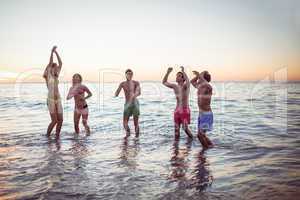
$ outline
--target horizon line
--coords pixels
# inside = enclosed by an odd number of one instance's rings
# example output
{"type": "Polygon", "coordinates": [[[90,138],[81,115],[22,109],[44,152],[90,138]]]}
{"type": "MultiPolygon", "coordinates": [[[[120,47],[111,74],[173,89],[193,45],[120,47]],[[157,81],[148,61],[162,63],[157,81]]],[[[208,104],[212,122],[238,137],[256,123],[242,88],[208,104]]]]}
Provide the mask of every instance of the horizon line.
{"type": "MultiPolygon", "coordinates": [[[[211,83],[217,83],[228,82],[245,83],[249,83],[266,82],[263,80],[217,80],[215,81],[211,81],[211,83]]],[[[298,80],[268,80],[268,82],[273,83],[300,83],[300,79],[298,80]]],[[[105,82],[95,81],[86,80],[82,82],[93,83],[119,83],[123,81],[125,80],[115,81],[103,81],[105,82]]],[[[41,84],[46,83],[43,81],[25,81],[20,83],[29,84],[41,84]]],[[[0,84],[16,84],[19,82],[13,81],[0,81],[0,84]]],[[[143,83],[144,82],[162,82],[159,80],[140,80],[139,82],[143,83]]],[[[72,81],[59,81],[62,83],[69,83],[72,81]]],[[[173,82],[175,81],[170,81],[173,82]]]]}

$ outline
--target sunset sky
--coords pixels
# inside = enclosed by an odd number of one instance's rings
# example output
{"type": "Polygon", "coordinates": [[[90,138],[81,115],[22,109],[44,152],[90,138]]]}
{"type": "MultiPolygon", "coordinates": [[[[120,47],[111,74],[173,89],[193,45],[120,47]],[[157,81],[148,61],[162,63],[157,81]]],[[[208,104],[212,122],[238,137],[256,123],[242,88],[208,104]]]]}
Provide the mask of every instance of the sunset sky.
{"type": "Polygon", "coordinates": [[[96,0],[83,1],[69,0],[53,0],[49,1],[29,0],[0,0],[0,82],[13,81],[18,77],[26,80],[43,81],[40,75],[47,64],[52,46],[57,45],[64,64],[61,79],[69,80],[73,73],[77,72],[82,74],[85,80],[96,81],[104,74],[105,81],[120,81],[126,68],[133,68],[136,80],[161,80],[168,66],[177,66],[174,70],[179,70],[178,66],[183,65],[187,67],[188,74],[192,75],[191,70],[209,70],[214,80],[260,80],[272,75],[282,68],[287,68],[289,80],[300,80],[300,1],[294,0],[225,0],[142,0],[138,1],[124,0],[112,0],[108,1],[96,0]]]}

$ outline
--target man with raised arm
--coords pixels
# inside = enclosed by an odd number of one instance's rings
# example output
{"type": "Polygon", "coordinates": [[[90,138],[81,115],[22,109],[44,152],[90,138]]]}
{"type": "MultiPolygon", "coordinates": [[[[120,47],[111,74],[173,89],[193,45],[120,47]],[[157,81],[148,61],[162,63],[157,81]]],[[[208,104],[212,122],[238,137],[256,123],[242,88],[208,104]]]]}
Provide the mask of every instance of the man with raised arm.
{"type": "Polygon", "coordinates": [[[209,138],[207,137],[206,133],[207,131],[211,131],[213,127],[213,115],[211,107],[212,88],[209,83],[211,80],[211,75],[206,71],[201,72],[203,73],[196,72],[198,71],[193,71],[195,77],[191,80],[191,84],[197,89],[198,103],[199,112],[198,123],[198,134],[197,136],[203,147],[205,149],[212,147],[213,147],[213,145],[209,138]]]}
{"type": "Polygon", "coordinates": [[[140,113],[139,108],[139,103],[137,98],[141,93],[140,85],[138,81],[132,80],[133,74],[132,70],[130,69],[125,70],[126,81],[122,82],[119,86],[115,93],[116,98],[117,97],[122,89],[123,89],[125,96],[125,100],[123,116],[123,126],[126,131],[126,136],[130,136],[130,129],[128,125],[128,123],[130,116],[133,116],[136,137],[140,136],[139,135],[139,117],[140,113]]]}
{"type": "Polygon", "coordinates": [[[188,126],[190,123],[190,116],[189,101],[190,83],[188,77],[185,72],[183,66],[181,66],[181,71],[176,73],[176,80],[177,84],[175,84],[168,82],[168,78],[170,73],[172,72],[173,68],[168,68],[167,72],[164,77],[162,83],[167,87],[173,89],[176,99],[176,108],[174,112],[175,135],[175,139],[178,140],[180,136],[180,126],[182,125],[183,128],[188,137],[192,139],[193,137],[190,130],[188,126]]]}

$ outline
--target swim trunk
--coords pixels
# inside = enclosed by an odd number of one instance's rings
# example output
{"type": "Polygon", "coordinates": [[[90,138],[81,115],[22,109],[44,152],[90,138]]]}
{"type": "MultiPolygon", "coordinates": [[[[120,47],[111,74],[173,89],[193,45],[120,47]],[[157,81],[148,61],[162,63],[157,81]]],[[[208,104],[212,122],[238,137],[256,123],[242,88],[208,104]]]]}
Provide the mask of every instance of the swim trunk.
{"type": "Polygon", "coordinates": [[[75,107],[76,114],[77,113],[83,115],[88,115],[89,111],[88,109],[88,105],[87,104],[82,107],[84,108],[77,108],[75,107]]]}
{"type": "Polygon", "coordinates": [[[51,114],[54,113],[56,113],[56,111],[61,114],[62,112],[63,114],[63,110],[61,100],[60,98],[58,99],[47,98],[47,105],[48,109],[51,114]]]}
{"type": "Polygon", "coordinates": [[[124,106],[124,110],[123,115],[126,117],[134,116],[135,117],[140,115],[139,107],[139,103],[138,100],[133,101],[135,102],[129,103],[125,103],[124,106]]]}
{"type": "Polygon", "coordinates": [[[175,124],[179,124],[186,123],[190,124],[190,111],[189,107],[179,107],[179,106],[175,109],[174,114],[174,120],[175,124]]]}
{"type": "Polygon", "coordinates": [[[198,122],[198,129],[200,129],[206,131],[211,131],[213,128],[213,113],[210,111],[206,112],[203,112],[199,113],[198,122]]]}

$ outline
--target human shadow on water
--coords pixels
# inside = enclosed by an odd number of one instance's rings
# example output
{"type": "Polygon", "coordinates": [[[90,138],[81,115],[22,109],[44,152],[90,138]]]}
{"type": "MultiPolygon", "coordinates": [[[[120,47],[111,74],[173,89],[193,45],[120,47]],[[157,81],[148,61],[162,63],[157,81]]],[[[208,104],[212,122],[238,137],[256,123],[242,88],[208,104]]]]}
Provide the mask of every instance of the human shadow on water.
{"type": "Polygon", "coordinates": [[[207,187],[212,185],[213,179],[213,177],[209,169],[209,163],[204,153],[206,152],[203,150],[198,151],[194,157],[195,157],[195,165],[193,171],[192,170],[191,184],[190,186],[200,192],[206,190],[207,187]]]}
{"type": "Polygon", "coordinates": [[[120,158],[119,156],[120,161],[120,165],[132,169],[136,169],[137,167],[138,166],[136,157],[137,157],[140,150],[140,147],[139,138],[134,138],[131,145],[130,142],[129,137],[124,137],[122,141],[121,147],[120,158]]]}
{"type": "Polygon", "coordinates": [[[171,172],[169,176],[170,179],[173,180],[185,180],[186,178],[186,173],[188,169],[189,165],[187,158],[191,150],[191,148],[192,140],[188,139],[186,143],[186,148],[180,148],[179,150],[179,140],[174,140],[173,146],[172,149],[172,153],[170,161],[171,168],[171,172]]]}

